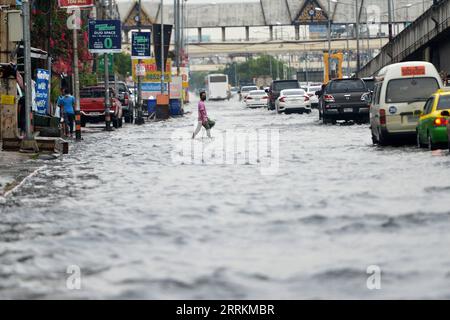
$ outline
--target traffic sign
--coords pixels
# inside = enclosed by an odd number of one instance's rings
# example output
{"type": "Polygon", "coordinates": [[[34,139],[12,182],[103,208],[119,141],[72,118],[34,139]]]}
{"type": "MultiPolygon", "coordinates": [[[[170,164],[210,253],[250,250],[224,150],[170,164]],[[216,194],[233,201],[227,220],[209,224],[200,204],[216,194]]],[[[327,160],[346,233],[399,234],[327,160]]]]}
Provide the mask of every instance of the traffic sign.
{"type": "Polygon", "coordinates": [[[121,53],[121,20],[89,20],[89,51],[92,53],[121,53]]]}
{"type": "Polygon", "coordinates": [[[61,8],[72,7],[89,7],[94,6],[94,0],[60,0],[58,1],[60,9],[61,8]]]}
{"type": "Polygon", "coordinates": [[[131,54],[133,59],[146,59],[150,58],[150,56],[151,32],[133,32],[132,35],[132,54],[131,54]]]}

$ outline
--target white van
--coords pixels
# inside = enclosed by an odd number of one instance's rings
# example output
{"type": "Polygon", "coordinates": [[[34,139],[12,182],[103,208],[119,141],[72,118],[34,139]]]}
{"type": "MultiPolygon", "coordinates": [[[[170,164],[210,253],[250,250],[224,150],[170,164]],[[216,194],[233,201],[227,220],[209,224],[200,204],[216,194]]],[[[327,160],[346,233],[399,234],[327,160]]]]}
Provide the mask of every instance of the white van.
{"type": "Polygon", "coordinates": [[[391,138],[412,137],[416,136],[416,128],[420,114],[427,99],[437,90],[443,87],[442,81],[437,70],[431,63],[420,61],[414,61],[412,62],[404,62],[389,65],[380,70],[375,79],[375,83],[370,110],[370,125],[372,136],[372,140],[374,144],[386,145],[390,142],[391,138]]]}

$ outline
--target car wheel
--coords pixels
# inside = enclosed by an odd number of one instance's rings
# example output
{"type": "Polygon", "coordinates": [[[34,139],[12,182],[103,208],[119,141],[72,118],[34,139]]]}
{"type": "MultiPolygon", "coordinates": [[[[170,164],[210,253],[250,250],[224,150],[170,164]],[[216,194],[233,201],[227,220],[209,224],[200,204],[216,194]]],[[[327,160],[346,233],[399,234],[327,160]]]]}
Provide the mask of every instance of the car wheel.
{"type": "Polygon", "coordinates": [[[119,124],[118,122],[120,128],[123,127],[123,118],[120,118],[119,120],[119,124]]]}
{"type": "Polygon", "coordinates": [[[437,145],[433,142],[431,137],[429,133],[428,136],[428,147],[430,151],[433,151],[437,149],[437,145]]]}
{"type": "Polygon", "coordinates": [[[311,110],[306,110],[306,113],[309,114],[311,113],[311,110]]]}
{"type": "Polygon", "coordinates": [[[113,127],[117,129],[118,127],[119,129],[119,123],[117,118],[115,116],[112,120],[113,127]]]}
{"type": "Polygon", "coordinates": [[[379,144],[378,143],[378,141],[376,137],[372,132],[371,135],[373,145],[379,144]]]}
{"type": "Polygon", "coordinates": [[[379,133],[379,141],[378,139],[379,145],[384,146],[390,145],[389,144],[389,138],[387,136],[383,135],[383,134],[380,130],[379,133]]]}
{"type": "Polygon", "coordinates": [[[417,130],[416,137],[416,144],[418,148],[424,148],[424,146],[421,141],[420,139],[420,135],[418,131],[417,130]]]}
{"type": "Polygon", "coordinates": [[[322,114],[319,109],[319,120],[322,120],[322,114]]]}
{"type": "Polygon", "coordinates": [[[330,121],[327,116],[322,115],[322,120],[323,124],[327,124],[331,122],[330,121]]]}

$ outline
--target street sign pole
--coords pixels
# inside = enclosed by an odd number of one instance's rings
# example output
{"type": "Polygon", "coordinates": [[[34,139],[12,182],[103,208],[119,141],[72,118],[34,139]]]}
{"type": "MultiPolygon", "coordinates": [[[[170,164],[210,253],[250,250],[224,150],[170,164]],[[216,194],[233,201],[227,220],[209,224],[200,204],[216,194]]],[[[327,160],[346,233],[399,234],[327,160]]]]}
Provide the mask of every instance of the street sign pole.
{"type": "Polygon", "coordinates": [[[32,99],[31,56],[30,22],[30,4],[29,0],[22,0],[23,20],[23,27],[24,49],[24,60],[25,82],[25,98],[26,136],[22,139],[21,146],[21,151],[26,152],[38,152],[39,150],[37,143],[32,132],[32,124],[31,120],[32,116],[32,99]]]}
{"type": "Polygon", "coordinates": [[[164,9],[163,11],[164,5],[163,0],[161,0],[161,6],[160,4],[161,10],[161,95],[165,94],[164,93],[164,80],[165,72],[164,53],[164,24],[163,20],[164,17],[163,12],[164,14],[164,9]]]}
{"type": "MultiPolygon", "coordinates": [[[[135,120],[135,124],[137,125],[141,125],[145,123],[143,116],[143,112],[142,93],[142,81],[140,73],[141,69],[137,75],[138,81],[138,95],[137,112],[137,116],[135,120]]],[[[137,20],[138,27],[138,31],[141,32],[141,0],[139,0],[138,7],[138,22],[137,20]]],[[[138,68],[140,69],[142,61],[141,59],[138,59],[138,68]]],[[[137,71],[136,69],[135,72],[137,71]]]]}
{"type": "Polygon", "coordinates": [[[68,18],[67,26],[73,30],[73,48],[74,54],[73,58],[74,72],[74,90],[75,106],[75,110],[76,140],[81,142],[81,127],[80,104],[80,90],[79,71],[78,60],[79,62],[78,53],[78,28],[82,26],[79,25],[80,12],[78,7],[68,11],[72,11],[72,16],[68,18]]]}
{"type": "Polygon", "coordinates": [[[105,73],[105,122],[106,128],[105,126],[106,131],[111,131],[111,122],[110,107],[110,103],[111,99],[110,98],[109,77],[109,58],[108,53],[104,53],[105,73]]]}

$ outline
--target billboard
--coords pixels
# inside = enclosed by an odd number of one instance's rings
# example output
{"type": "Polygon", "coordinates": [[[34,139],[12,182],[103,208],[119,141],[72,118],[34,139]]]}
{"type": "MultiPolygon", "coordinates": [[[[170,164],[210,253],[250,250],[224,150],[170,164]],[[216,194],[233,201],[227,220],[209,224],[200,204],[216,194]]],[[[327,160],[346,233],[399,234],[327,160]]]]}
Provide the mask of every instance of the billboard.
{"type": "Polygon", "coordinates": [[[150,58],[151,32],[132,32],[132,48],[131,52],[132,59],[146,59],[150,58]]]}
{"type": "Polygon", "coordinates": [[[89,20],[89,51],[92,53],[121,53],[121,20],[89,20]]]}
{"type": "MultiPolygon", "coordinates": [[[[145,68],[145,75],[141,79],[142,82],[161,82],[161,71],[158,71],[156,64],[156,60],[153,58],[150,59],[142,59],[140,64],[143,64],[145,68]]],[[[171,59],[167,59],[166,63],[165,72],[165,82],[171,82],[171,66],[172,62],[171,59]]],[[[133,81],[136,82],[138,81],[136,73],[136,65],[138,64],[138,60],[134,59],[132,61],[132,73],[133,81]]]]}
{"type": "Polygon", "coordinates": [[[58,1],[60,9],[61,8],[72,7],[89,7],[94,6],[94,0],[60,0],[58,1]]]}

